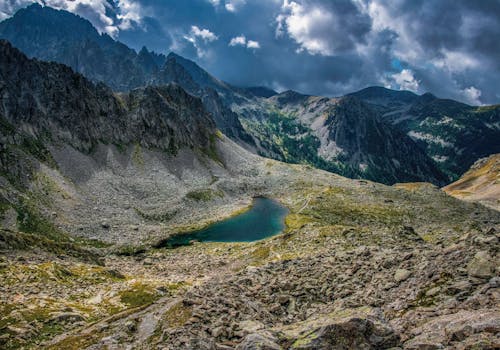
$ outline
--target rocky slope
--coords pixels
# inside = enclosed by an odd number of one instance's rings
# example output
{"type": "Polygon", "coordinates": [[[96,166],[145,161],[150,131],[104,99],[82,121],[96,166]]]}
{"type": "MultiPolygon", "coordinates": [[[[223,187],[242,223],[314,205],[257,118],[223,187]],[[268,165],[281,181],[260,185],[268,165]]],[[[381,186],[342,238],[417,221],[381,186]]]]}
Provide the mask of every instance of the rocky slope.
{"type": "Polygon", "coordinates": [[[431,157],[435,160],[440,168],[452,179],[456,179],[462,174],[478,159],[500,152],[499,136],[500,132],[500,106],[475,107],[447,99],[440,99],[428,93],[420,96],[407,91],[395,91],[379,87],[371,87],[350,95],[360,98],[381,114],[383,120],[390,123],[408,135],[431,157]]]}
{"type": "Polygon", "coordinates": [[[253,139],[244,129],[241,124],[237,114],[232,111],[228,106],[229,101],[243,101],[254,96],[247,93],[246,96],[235,92],[236,88],[215,78],[201,68],[193,62],[172,53],[168,55],[166,63],[150,83],[152,85],[162,85],[172,83],[178,84],[191,94],[201,98],[207,110],[211,113],[218,128],[227,136],[231,138],[247,149],[255,149],[255,144],[253,139]]]}
{"type": "Polygon", "coordinates": [[[89,151],[99,142],[105,141],[109,143],[125,145],[137,143],[147,147],[152,147],[173,152],[182,147],[190,147],[204,149],[210,147],[210,139],[215,133],[215,126],[209,114],[205,112],[200,100],[188,94],[181,87],[174,85],[136,89],[126,94],[116,95],[108,88],[101,84],[95,85],[66,66],[59,64],[41,62],[29,59],[6,41],[0,40],[0,67],[2,104],[0,108],[0,114],[5,125],[16,125],[16,130],[35,138],[66,142],[80,151],[89,151]]]}
{"type": "Polygon", "coordinates": [[[217,131],[201,101],[176,86],[138,89],[117,96],[104,86],[97,86],[64,66],[31,60],[5,42],[1,42],[0,68],[2,105],[0,196],[0,346],[4,349],[251,349],[340,349],[439,348],[452,349],[495,348],[499,345],[500,315],[495,308],[500,298],[498,259],[500,213],[450,197],[430,184],[417,183],[389,186],[362,180],[352,180],[307,166],[287,164],[253,155],[217,131]],[[290,209],[285,233],[253,243],[199,243],[173,250],[162,248],[159,242],[173,234],[196,228],[243,210],[257,194],[275,198],[290,209]]]}
{"type": "Polygon", "coordinates": [[[331,99],[319,97],[311,97],[292,92],[287,92],[278,95],[269,91],[264,94],[265,98],[249,93],[257,90],[237,88],[215,78],[193,62],[174,54],[170,54],[164,67],[153,80],[152,84],[176,82],[189,92],[202,98],[208,110],[212,112],[217,125],[224,133],[246,147],[268,157],[293,163],[305,163],[350,177],[365,178],[389,184],[404,181],[429,181],[441,185],[447,183],[447,179],[427,156],[408,137],[397,130],[389,127],[376,119],[376,112],[353,98],[344,98],[335,103],[331,99]]]}
{"type": "Polygon", "coordinates": [[[450,195],[468,201],[475,201],[500,211],[500,154],[494,154],[489,157],[478,160],[473,165],[460,179],[455,182],[444,187],[443,190],[450,195]]]}
{"type": "MultiPolygon", "coordinates": [[[[250,103],[242,106],[241,113],[247,117],[243,123],[260,141],[265,149],[280,155],[288,162],[308,163],[320,168],[353,178],[364,178],[389,184],[397,182],[426,180],[438,184],[446,183],[446,178],[435,165],[416,145],[411,139],[397,130],[379,121],[376,113],[360,100],[352,97],[330,98],[303,95],[292,91],[288,91],[270,98],[258,105],[250,103]]],[[[263,153],[269,157],[274,154],[263,153]]]]}
{"type": "Polygon", "coordinates": [[[152,75],[162,67],[165,61],[165,56],[151,52],[144,48],[138,53],[105,34],[99,34],[89,21],[66,11],[59,11],[36,3],[20,10],[12,17],[0,23],[0,38],[6,39],[29,56],[48,61],[53,61],[65,64],[95,82],[104,82],[114,90],[119,91],[125,91],[145,85],[152,75]]]}

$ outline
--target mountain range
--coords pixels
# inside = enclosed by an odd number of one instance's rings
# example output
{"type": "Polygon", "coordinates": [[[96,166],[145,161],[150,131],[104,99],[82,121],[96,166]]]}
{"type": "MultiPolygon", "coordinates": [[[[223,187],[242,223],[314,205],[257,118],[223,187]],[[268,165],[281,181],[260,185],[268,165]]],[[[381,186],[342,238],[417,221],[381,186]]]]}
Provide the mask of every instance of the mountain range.
{"type": "Polygon", "coordinates": [[[353,178],[364,178],[389,184],[397,182],[426,181],[442,185],[458,178],[477,159],[500,151],[499,132],[500,106],[474,107],[451,100],[440,99],[430,94],[419,95],[406,91],[395,91],[379,87],[372,87],[338,98],[328,98],[304,95],[291,91],[281,93],[262,87],[240,88],[217,79],[193,62],[173,53],[166,57],[143,48],[139,53],[105,35],[101,35],[87,20],[65,11],[59,11],[35,4],[17,12],[13,17],[0,23],[0,37],[8,40],[30,57],[63,63],[96,82],[103,82],[118,92],[145,86],[157,86],[175,82],[189,93],[200,98],[220,130],[245,148],[261,155],[288,162],[308,164],[353,178]]]}

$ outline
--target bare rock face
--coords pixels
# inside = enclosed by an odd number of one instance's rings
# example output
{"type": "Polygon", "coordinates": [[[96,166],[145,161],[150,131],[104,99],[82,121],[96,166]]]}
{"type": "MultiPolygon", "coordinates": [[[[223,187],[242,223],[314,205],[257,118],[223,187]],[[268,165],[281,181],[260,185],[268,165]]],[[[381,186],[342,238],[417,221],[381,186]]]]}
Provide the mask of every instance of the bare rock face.
{"type": "Polygon", "coordinates": [[[241,350],[266,349],[266,350],[293,349],[309,350],[318,349],[344,350],[351,349],[386,349],[399,346],[400,342],[399,336],[394,331],[379,315],[379,311],[368,308],[360,308],[358,309],[347,309],[337,313],[317,316],[307,320],[286,326],[252,333],[246,336],[236,349],[241,350]]]}
{"type": "Polygon", "coordinates": [[[276,339],[270,336],[261,335],[261,334],[252,333],[246,336],[244,340],[236,347],[236,350],[282,350],[282,347],[277,344],[276,339]]]}
{"type": "Polygon", "coordinates": [[[100,142],[122,145],[138,144],[151,148],[156,148],[174,153],[180,148],[185,147],[204,149],[209,148],[215,131],[215,124],[199,99],[187,94],[181,87],[174,85],[137,89],[127,94],[117,96],[108,88],[101,84],[94,84],[64,65],[31,60],[4,40],[0,42],[0,80],[2,103],[0,110],[5,125],[16,125],[17,131],[44,142],[64,142],[81,151],[88,152],[100,142]]]}
{"type": "Polygon", "coordinates": [[[453,100],[438,98],[430,93],[426,93],[420,96],[408,91],[396,91],[380,87],[369,87],[349,95],[361,99],[380,114],[382,120],[392,125],[412,138],[426,154],[434,159],[443,172],[455,179],[465,172],[476,160],[500,152],[500,143],[498,142],[500,127],[494,122],[498,120],[500,113],[499,105],[484,107],[471,106],[453,100]]]}
{"type": "Polygon", "coordinates": [[[411,272],[405,269],[397,269],[394,275],[394,280],[399,283],[409,278],[411,274],[411,272]]]}

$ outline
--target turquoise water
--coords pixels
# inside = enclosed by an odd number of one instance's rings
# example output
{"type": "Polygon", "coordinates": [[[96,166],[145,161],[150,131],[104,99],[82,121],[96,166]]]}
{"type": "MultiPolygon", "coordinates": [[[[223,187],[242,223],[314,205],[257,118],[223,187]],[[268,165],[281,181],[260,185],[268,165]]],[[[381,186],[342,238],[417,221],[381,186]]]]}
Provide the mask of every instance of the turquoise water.
{"type": "Polygon", "coordinates": [[[211,225],[203,229],[187,233],[180,234],[170,237],[159,245],[163,247],[173,248],[179,246],[188,245],[190,241],[194,240],[202,242],[249,242],[263,239],[281,232],[285,228],[284,219],[289,210],[277,202],[268,198],[260,197],[254,199],[252,207],[246,212],[211,225]]]}

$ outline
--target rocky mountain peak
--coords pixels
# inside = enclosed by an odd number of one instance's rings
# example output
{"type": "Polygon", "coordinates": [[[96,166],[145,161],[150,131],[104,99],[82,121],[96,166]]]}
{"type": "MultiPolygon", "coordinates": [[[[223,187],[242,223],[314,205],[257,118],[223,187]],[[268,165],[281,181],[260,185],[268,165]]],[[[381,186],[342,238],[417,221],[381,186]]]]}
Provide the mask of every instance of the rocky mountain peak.
{"type": "Polygon", "coordinates": [[[94,82],[104,82],[113,89],[119,91],[125,91],[143,85],[150,79],[150,75],[159,68],[157,63],[162,62],[161,57],[147,57],[146,52],[139,55],[132,49],[104,34],[99,34],[89,21],[69,12],[62,10],[56,10],[47,6],[42,6],[35,4],[25,9],[20,10],[12,17],[0,23],[0,38],[6,39],[30,57],[34,57],[42,60],[62,63],[81,73],[94,82]]]}
{"type": "Polygon", "coordinates": [[[183,147],[197,148],[203,150],[209,148],[211,137],[215,132],[215,125],[210,115],[204,108],[201,100],[185,92],[180,86],[173,84],[165,86],[140,88],[118,96],[102,84],[94,84],[65,65],[37,61],[28,58],[3,39],[0,43],[0,84],[3,103],[0,107],[0,115],[9,123],[15,125],[22,131],[37,139],[50,134],[49,140],[68,143],[76,149],[88,151],[99,142],[122,144],[136,143],[169,151],[174,151],[183,147]]]}

